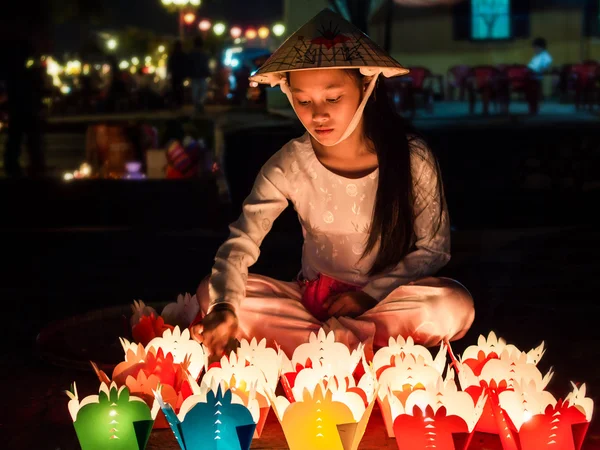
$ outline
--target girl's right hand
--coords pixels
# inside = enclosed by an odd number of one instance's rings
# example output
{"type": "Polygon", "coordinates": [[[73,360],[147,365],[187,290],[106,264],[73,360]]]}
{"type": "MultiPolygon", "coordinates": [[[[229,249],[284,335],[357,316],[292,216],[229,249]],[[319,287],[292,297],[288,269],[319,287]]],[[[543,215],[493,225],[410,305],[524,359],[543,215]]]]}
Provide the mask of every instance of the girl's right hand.
{"type": "Polygon", "coordinates": [[[231,341],[235,339],[238,329],[238,320],[234,311],[228,307],[215,306],[204,318],[201,323],[192,327],[192,337],[205,346],[213,357],[220,358],[231,341]]]}

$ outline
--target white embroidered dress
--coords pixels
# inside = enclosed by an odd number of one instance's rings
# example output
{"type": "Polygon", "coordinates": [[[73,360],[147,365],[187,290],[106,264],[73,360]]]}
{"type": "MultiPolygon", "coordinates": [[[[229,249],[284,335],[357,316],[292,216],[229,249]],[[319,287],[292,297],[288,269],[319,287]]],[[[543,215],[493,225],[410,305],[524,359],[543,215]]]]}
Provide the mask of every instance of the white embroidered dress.
{"type": "Polygon", "coordinates": [[[377,248],[361,260],[373,212],[378,180],[378,169],[365,177],[352,179],[335,174],[320,163],[313,149],[308,132],[301,137],[290,141],[263,166],[255,181],[254,187],[244,203],[242,215],[230,226],[231,236],[217,251],[209,285],[210,303],[230,303],[237,309],[245,298],[248,269],[259,257],[261,243],[276,219],[291,202],[296,210],[303,229],[304,241],[302,256],[302,272],[305,278],[314,280],[320,272],[344,282],[363,286],[363,290],[380,302],[395,289],[412,281],[435,273],[450,260],[450,237],[449,220],[445,211],[439,229],[435,229],[435,219],[439,217],[440,199],[437,193],[437,177],[430,151],[426,147],[412,145],[411,154],[411,167],[416,198],[415,225],[416,237],[413,250],[393,269],[371,278],[367,274],[376,256],[377,248]]]}

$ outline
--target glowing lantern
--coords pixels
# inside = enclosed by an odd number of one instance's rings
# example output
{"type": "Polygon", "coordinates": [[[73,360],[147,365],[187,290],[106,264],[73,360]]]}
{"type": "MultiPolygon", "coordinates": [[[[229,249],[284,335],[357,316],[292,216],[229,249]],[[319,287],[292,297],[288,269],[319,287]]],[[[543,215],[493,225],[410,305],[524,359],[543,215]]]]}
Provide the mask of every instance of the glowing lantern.
{"type": "MultiPolygon", "coordinates": [[[[161,384],[163,395],[174,408],[179,408],[185,399],[192,394],[191,383],[198,379],[202,370],[206,364],[206,355],[201,345],[190,338],[188,328],[181,332],[176,326],[172,331],[168,330],[160,337],[155,338],[145,347],[140,344],[131,343],[125,339],[120,340],[125,353],[125,359],[114,368],[111,379],[119,386],[127,386],[132,393],[144,399],[150,404],[153,400],[153,391],[161,384]]],[[[159,415],[154,425],[155,429],[168,427],[163,415],[159,415]]],[[[92,363],[93,367],[101,382],[109,383],[110,379],[92,363]]]]}
{"type": "Polygon", "coordinates": [[[202,31],[208,31],[211,27],[212,25],[210,21],[205,19],[203,20],[201,20],[199,24],[199,29],[202,31]]]}
{"type": "Polygon", "coordinates": [[[230,30],[230,34],[232,38],[238,38],[241,36],[242,32],[241,28],[236,26],[237,27],[232,27],[230,30]]]}
{"type": "Polygon", "coordinates": [[[526,353],[500,339],[492,331],[487,338],[480,336],[478,345],[469,347],[464,352],[461,363],[457,365],[458,375],[462,389],[473,397],[484,394],[488,396],[482,416],[477,425],[476,430],[497,435],[504,450],[556,448],[568,450],[576,450],[580,448],[592,415],[593,403],[591,399],[585,398],[585,387],[575,390],[563,401],[557,401],[552,394],[544,390],[554,374],[550,370],[544,377],[536,366],[545,351],[543,343],[539,346],[526,353]]]}
{"type": "Polygon", "coordinates": [[[457,367],[458,375],[462,389],[476,398],[483,392],[488,394],[488,399],[481,419],[477,425],[478,431],[506,436],[500,431],[505,428],[504,417],[498,406],[498,395],[505,390],[512,390],[514,380],[525,382],[534,381],[539,390],[544,390],[553,375],[551,371],[543,377],[536,365],[544,353],[543,344],[527,353],[522,352],[513,345],[507,345],[503,339],[498,339],[494,333],[490,332],[487,339],[483,336],[479,337],[477,345],[469,346],[464,352],[461,358],[461,363],[457,367]]]}
{"type": "Polygon", "coordinates": [[[275,397],[273,391],[269,390],[272,405],[281,424],[290,449],[356,449],[363,435],[376,398],[377,384],[374,375],[366,364],[363,344],[351,352],[345,344],[336,342],[333,331],[328,334],[321,328],[317,334],[311,333],[308,342],[297,347],[290,360],[282,353],[281,380],[286,396],[275,397]],[[357,385],[353,374],[362,359],[365,373],[357,385]]]}
{"type": "Polygon", "coordinates": [[[258,29],[258,35],[260,39],[265,39],[269,36],[270,32],[268,28],[263,26],[258,29]]]}
{"type": "Polygon", "coordinates": [[[196,17],[194,13],[190,12],[186,13],[185,13],[183,17],[184,22],[188,25],[191,25],[196,19],[196,17]]]}
{"type": "Polygon", "coordinates": [[[223,23],[216,23],[213,27],[213,32],[218,36],[222,35],[225,31],[226,27],[223,23]]]}
{"type": "Polygon", "coordinates": [[[379,383],[378,401],[389,438],[395,436],[394,418],[392,406],[397,399],[404,407],[407,398],[415,391],[425,389],[425,385],[435,385],[443,374],[446,362],[446,348],[442,345],[435,359],[426,347],[415,344],[412,337],[404,338],[400,336],[396,339],[389,337],[388,346],[380,348],[375,354],[372,365],[379,383]]]}
{"type": "Polygon", "coordinates": [[[534,381],[519,383],[515,382],[512,390],[503,391],[499,395],[499,405],[511,420],[511,422],[518,434],[521,450],[530,450],[546,448],[558,448],[562,450],[573,450],[580,447],[583,440],[593,412],[593,400],[585,397],[585,384],[579,389],[573,384],[574,391],[570,393],[564,401],[559,402],[548,392],[539,390],[534,381]]]}
{"type": "Polygon", "coordinates": [[[245,37],[250,40],[252,40],[256,38],[257,37],[257,33],[255,29],[251,28],[248,28],[245,33],[245,37]]]}
{"type": "Polygon", "coordinates": [[[160,391],[155,391],[155,396],[162,409],[181,448],[185,450],[249,449],[255,429],[258,410],[256,401],[250,401],[250,409],[242,404],[242,400],[233,391],[224,389],[221,385],[210,386],[203,384],[200,388],[196,387],[194,394],[186,399],[177,414],[169,403],[164,401],[160,391]]]}
{"type": "Polygon", "coordinates": [[[415,361],[421,359],[423,364],[433,367],[440,375],[445,369],[447,348],[442,344],[439,351],[434,360],[428,349],[421,345],[416,345],[412,337],[404,339],[401,335],[396,339],[390,337],[388,341],[388,346],[383,347],[376,352],[373,358],[373,366],[379,378],[380,373],[388,367],[394,366],[396,362],[401,362],[408,358],[415,361]]]}
{"type": "Polygon", "coordinates": [[[335,376],[316,380],[315,374],[296,379],[295,396],[293,402],[282,396],[272,398],[273,408],[283,429],[288,444],[291,450],[309,449],[320,450],[356,450],[363,436],[375,402],[377,387],[376,381],[372,373],[365,367],[366,372],[356,386],[353,376],[341,378],[335,376]]]}
{"type": "Polygon", "coordinates": [[[260,410],[260,416],[257,421],[255,438],[259,438],[264,427],[271,405],[268,392],[275,391],[278,383],[283,351],[267,348],[265,338],[258,343],[254,338],[249,344],[247,340],[242,340],[236,352],[231,352],[229,357],[224,356],[219,363],[211,365],[203,377],[202,382],[211,385],[217,382],[225,383],[225,387],[230,389],[244,400],[244,404],[248,407],[247,401],[251,400],[250,387],[256,391],[254,397],[258,402],[260,410]]]}
{"type": "Polygon", "coordinates": [[[130,320],[132,329],[132,333],[136,342],[146,345],[151,339],[158,336],[162,336],[162,332],[158,332],[160,325],[164,325],[164,329],[171,329],[175,326],[179,326],[181,329],[188,328],[196,317],[200,310],[200,307],[195,295],[191,296],[187,293],[184,295],[178,295],[176,302],[169,303],[164,307],[160,316],[155,309],[145,304],[142,300],[134,301],[132,308],[133,315],[130,320]],[[157,333],[153,334],[148,330],[149,327],[154,329],[157,333]],[[144,327],[143,331],[137,329],[144,327]]]}
{"type": "Polygon", "coordinates": [[[70,399],[68,406],[79,442],[82,450],[110,449],[127,450],[143,450],[149,438],[158,409],[158,403],[154,402],[152,411],[142,399],[131,395],[126,387],[119,388],[113,383],[109,385],[102,383],[99,390],[99,394],[86,397],[80,402],[75,383],[71,391],[65,391],[70,399]]]}
{"type": "Polygon", "coordinates": [[[285,32],[285,26],[282,24],[275,24],[272,29],[273,33],[277,36],[279,37],[283,35],[285,32]]]}
{"type": "Polygon", "coordinates": [[[320,374],[315,375],[316,378],[323,376],[337,376],[341,378],[352,375],[364,355],[364,345],[360,344],[358,348],[351,352],[345,344],[336,342],[333,331],[328,334],[321,328],[316,335],[314,332],[310,334],[308,343],[302,344],[295,349],[291,360],[284,354],[282,354],[281,381],[288,400],[293,401],[294,397],[293,390],[295,382],[301,371],[308,369],[321,369],[320,374]]]}
{"type": "Polygon", "coordinates": [[[177,326],[172,330],[166,330],[161,337],[157,337],[150,341],[146,347],[147,351],[162,349],[165,354],[169,353],[173,355],[174,363],[179,364],[183,363],[187,359],[191,360],[188,369],[193,379],[197,380],[206,363],[206,355],[202,346],[197,342],[191,338],[189,330],[187,328],[182,331],[177,326]]]}
{"type": "MultiPolygon", "coordinates": [[[[483,394],[475,403],[470,395],[465,392],[458,391],[454,378],[454,371],[449,369],[445,381],[439,374],[434,381],[429,380],[423,384],[418,383],[398,393],[392,389],[391,378],[381,382],[379,395],[389,407],[389,412],[394,434],[399,448],[409,450],[420,450],[426,448],[434,448],[442,450],[467,449],[477,422],[481,416],[486,399],[483,394]]],[[[405,377],[408,382],[408,375],[412,371],[404,369],[405,377]]],[[[388,375],[397,368],[385,370],[384,375],[388,375]]],[[[414,379],[424,379],[421,374],[414,379]]],[[[413,371],[416,376],[418,371],[413,371]]]]}

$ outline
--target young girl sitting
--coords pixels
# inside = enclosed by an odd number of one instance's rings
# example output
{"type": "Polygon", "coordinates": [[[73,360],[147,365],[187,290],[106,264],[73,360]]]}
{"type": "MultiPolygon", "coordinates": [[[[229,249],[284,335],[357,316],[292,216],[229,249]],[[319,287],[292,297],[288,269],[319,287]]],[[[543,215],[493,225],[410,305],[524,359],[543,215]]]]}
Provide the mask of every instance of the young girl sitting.
{"type": "Polygon", "coordinates": [[[196,293],[202,309],[197,324],[192,326],[192,335],[207,346],[213,354],[220,355],[235,338],[266,338],[270,344],[277,342],[288,355],[321,327],[352,348],[362,341],[378,347],[386,345],[390,336],[412,336],[417,342],[429,346],[463,337],[474,319],[473,301],[468,291],[455,280],[431,277],[450,260],[450,228],[438,164],[427,145],[392,108],[379,75],[392,76],[408,72],[362,33],[331,10],[324,10],[288,39],[252,77],[253,81],[280,85],[308,133],[289,142],[262,167],[238,220],[230,226],[231,235],[217,252],[211,276],[201,283],[196,293]],[[261,241],[290,201],[301,222],[304,238],[301,272],[297,281],[288,282],[248,273],[248,267],[257,262],[261,241]]]}

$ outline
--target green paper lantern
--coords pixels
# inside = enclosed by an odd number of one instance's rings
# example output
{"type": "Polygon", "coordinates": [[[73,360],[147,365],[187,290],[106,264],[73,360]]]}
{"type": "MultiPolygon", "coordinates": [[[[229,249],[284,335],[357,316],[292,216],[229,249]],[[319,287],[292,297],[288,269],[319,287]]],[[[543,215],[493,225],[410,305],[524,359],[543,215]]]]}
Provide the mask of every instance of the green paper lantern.
{"type": "Polygon", "coordinates": [[[118,389],[114,382],[109,386],[102,382],[99,389],[99,394],[85,397],[80,403],[75,384],[73,384],[73,389],[67,393],[71,399],[68,405],[74,424],[75,430],[82,450],[142,450],[146,447],[158,409],[152,411],[142,399],[130,395],[129,390],[124,386],[118,389]]]}

